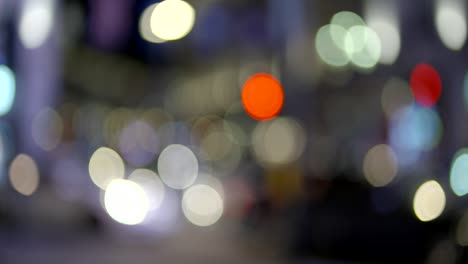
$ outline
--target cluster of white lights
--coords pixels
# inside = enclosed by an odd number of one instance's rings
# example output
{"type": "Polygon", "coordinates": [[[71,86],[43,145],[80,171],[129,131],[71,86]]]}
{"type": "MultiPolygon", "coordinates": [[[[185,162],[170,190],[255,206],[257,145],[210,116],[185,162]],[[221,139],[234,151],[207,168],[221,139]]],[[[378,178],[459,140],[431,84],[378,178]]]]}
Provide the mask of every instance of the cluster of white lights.
{"type": "Polygon", "coordinates": [[[374,30],[366,25],[362,18],[356,14],[348,11],[342,11],[334,15],[330,24],[321,27],[317,33],[315,41],[317,51],[322,61],[331,66],[338,67],[342,67],[351,63],[356,66],[363,69],[369,69],[374,67],[378,62],[381,56],[381,42],[380,38],[374,30]]]}

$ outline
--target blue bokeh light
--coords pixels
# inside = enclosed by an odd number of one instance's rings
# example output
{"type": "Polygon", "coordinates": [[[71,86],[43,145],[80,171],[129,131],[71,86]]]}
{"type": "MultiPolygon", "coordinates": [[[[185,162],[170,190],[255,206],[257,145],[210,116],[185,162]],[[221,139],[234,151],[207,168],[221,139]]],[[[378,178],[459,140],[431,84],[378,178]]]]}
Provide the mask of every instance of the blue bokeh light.
{"type": "Polygon", "coordinates": [[[0,65],[0,116],[7,114],[11,109],[14,101],[16,89],[14,73],[5,65],[0,65]]]}

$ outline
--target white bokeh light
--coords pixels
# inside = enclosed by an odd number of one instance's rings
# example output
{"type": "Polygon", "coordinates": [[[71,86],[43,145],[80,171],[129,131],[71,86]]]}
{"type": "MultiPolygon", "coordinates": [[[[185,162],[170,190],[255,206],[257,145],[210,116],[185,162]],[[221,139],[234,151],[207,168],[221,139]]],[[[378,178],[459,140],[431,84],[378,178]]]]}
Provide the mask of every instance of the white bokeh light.
{"type": "Polygon", "coordinates": [[[195,155],[188,147],[182,145],[174,144],[165,148],[161,153],[158,160],[158,171],[161,178],[166,185],[174,189],[185,189],[194,183],[197,177],[199,166],[198,161],[195,155]]]}
{"type": "Polygon", "coordinates": [[[195,11],[189,3],[181,0],[165,0],[157,5],[153,10],[150,19],[150,27],[153,34],[157,37],[163,40],[176,40],[184,37],[192,30],[195,20],[195,11]]]}
{"type": "Polygon", "coordinates": [[[105,208],[109,215],[117,222],[128,225],[135,225],[143,222],[149,210],[149,200],[143,188],[133,181],[118,179],[110,182],[104,194],[104,202],[105,208]]]}
{"type": "Polygon", "coordinates": [[[182,201],[182,206],[183,212],[186,218],[192,223],[198,226],[207,226],[212,225],[218,221],[222,215],[224,209],[223,200],[220,194],[213,188],[207,185],[199,184],[200,185],[195,185],[186,190],[184,193],[182,201]]]}

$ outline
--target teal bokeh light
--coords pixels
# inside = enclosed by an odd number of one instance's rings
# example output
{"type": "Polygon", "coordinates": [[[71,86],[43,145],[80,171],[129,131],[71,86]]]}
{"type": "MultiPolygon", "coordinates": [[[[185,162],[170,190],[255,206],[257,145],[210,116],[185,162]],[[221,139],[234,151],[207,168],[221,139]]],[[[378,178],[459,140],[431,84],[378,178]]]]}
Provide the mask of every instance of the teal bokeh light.
{"type": "Polygon", "coordinates": [[[457,152],[452,163],[450,174],[450,185],[453,191],[456,195],[461,196],[468,194],[468,149],[464,148],[457,152]]]}
{"type": "Polygon", "coordinates": [[[11,109],[14,101],[16,89],[14,73],[5,65],[0,65],[0,116],[7,114],[11,109]]]}

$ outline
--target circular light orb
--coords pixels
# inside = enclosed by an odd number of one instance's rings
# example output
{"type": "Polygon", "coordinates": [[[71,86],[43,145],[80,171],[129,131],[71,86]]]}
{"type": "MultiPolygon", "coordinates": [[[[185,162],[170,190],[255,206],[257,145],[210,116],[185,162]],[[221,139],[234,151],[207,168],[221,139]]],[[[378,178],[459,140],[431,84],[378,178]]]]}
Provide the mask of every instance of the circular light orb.
{"type": "Polygon", "coordinates": [[[121,179],[116,179],[109,183],[104,195],[104,202],[105,208],[110,217],[120,223],[128,225],[135,225],[143,222],[149,210],[149,200],[143,188],[136,183],[132,181],[121,179]]]}
{"type": "Polygon", "coordinates": [[[154,8],[150,17],[150,24],[151,32],[157,37],[163,40],[176,40],[184,37],[192,30],[195,20],[195,11],[191,5],[184,1],[180,0],[166,0],[159,3],[154,8]]]}
{"type": "Polygon", "coordinates": [[[398,78],[393,78],[386,82],[383,88],[381,98],[381,102],[383,110],[387,117],[387,118],[391,119],[397,112],[402,110],[412,105],[414,101],[411,92],[409,85],[406,81],[398,78]]]}
{"type": "Polygon", "coordinates": [[[363,171],[366,178],[370,184],[376,187],[382,187],[388,185],[394,179],[397,174],[398,170],[398,163],[396,155],[393,151],[390,146],[384,144],[380,144],[371,148],[367,153],[364,159],[363,166],[363,171]]]}
{"type": "Polygon", "coordinates": [[[47,39],[52,29],[54,16],[54,5],[53,0],[26,0],[22,8],[19,24],[19,37],[24,47],[31,49],[37,48],[41,46],[47,39]]]}
{"type": "Polygon", "coordinates": [[[454,193],[458,196],[462,196],[468,194],[468,149],[462,149],[456,153],[451,167],[450,174],[450,185],[454,193]]]}
{"type": "Polygon", "coordinates": [[[200,226],[209,226],[215,224],[219,220],[223,213],[224,207],[223,200],[220,194],[213,188],[207,185],[199,184],[191,187],[184,192],[182,200],[182,206],[183,212],[185,216],[189,221],[195,225],[200,226]]]}
{"type": "Polygon", "coordinates": [[[466,41],[467,35],[466,15],[465,12],[464,7],[458,7],[453,5],[449,3],[451,1],[439,1],[438,5],[436,9],[435,20],[436,28],[441,40],[445,46],[452,50],[458,51],[463,47],[466,41]]]}
{"type": "Polygon", "coordinates": [[[358,25],[350,28],[347,32],[345,38],[345,51],[349,58],[352,63],[358,67],[367,69],[375,66],[378,62],[380,58],[381,54],[381,42],[379,37],[375,31],[367,26],[358,25]]]}
{"type": "Polygon", "coordinates": [[[411,106],[400,111],[395,115],[392,121],[389,135],[390,139],[391,145],[397,154],[401,163],[408,164],[417,160],[423,151],[429,151],[439,144],[441,138],[443,133],[443,129],[442,122],[437,112],[432,109],[415,106],[411,106]]]}
{"type": "Polygon", "coordinates": [[[64,127],[63,126],[63,122],[61,117],[54,109],[47,107],[37,113],[33,120],[32,125],[32,134],[33,138],[38,146],[44,150],[48,151],[52,150],[58,146],[61,141],[64,127]]]}
{"type": "Polygon", "coordinates": [[[303,152],[306,140],[305,132],[301,125],[295,120],[291,118],[283,117],[269,122],[259,123],[252,134],[252,146],[255,158],[263,165],[266,166],[285,165],[293,162],[299,159],[303,152]]]}
{"type": "Polygon", "coordinates": [[[151,30],[151,16],[155,8],[158,4],[159,3],[156,3],[149,6],[144,10],[139,19],[139,32],[141,37],[145,40],[151,43],[163,43],[167,41],[156,36],[151,30]]]}
{"type": "MultiPolygon", "coordinates": [[[[355,26],[365,26],[365,22],[360,16],[355,13],[348,11],[340,11],[333,16],[330,23],[332,25],[338,26],[342,28],[346,31],[350,29],[355,26]]],[[[344,49],[344,41],[343,37],[344,37],[338,27],[330,27],[330,31],[332,38],[335,43],[340,49],[344,49]]]]}
{"type": "Polygon", "coordinates": [[[10,166],[9,171],[9,177],[10,183],[15,190],[21,194],[28,196],[32,195],[38,187],[39,183],[39,171],[36,162],[29,156],[24,154],[20,154],[13,160],[10,166]]]}
{"type": "Polygon", "coordinates": [[[459,221],[457,225],[456,234],[456,240],[459,245],[464,246],[468,246],[468,212],[465,212],[459,221]]]}
{"type": "Polygon", "coordinates": [[[14,73],[10,69],[7,65],[0,65],[0,116],[7,114],[11,110],[15,97],[16,89],[16,85],[14,73]]]}
{"type": "Polygon", "coordinates": [[[422,184],[417,190],[414,196],[413,203],[413,208],[414,212],[418,219],[424,222],[431,221],[435,219],[441,215],[445,207],[446,202],[446,198],[445,193],[443,189],[437,181],[431,180],[422,184]]]}
{"type": "Polygon", "coordinates": [[[390,65],[394,63],[398,57],[401,47],[401,41],[399,29],[397,23],[393,23],[382,18],[383,19],[375,19],[369,23],[369,27],[373,29],[377,34],[380,40],[381,44],[381,55],[379,59],[379,63],[390,65]]]}
{"type": "Polygon", "coordinates": [[[124,178],[125,170],[125,166],[123,161],[119,154],[113,150],[105,147],[101,147],[94,152],[90,159],[88,167],[90,176],[92,180],[97,186],[103,190],[106,190],[107,186],[112,180],[116,179],[120,179],[124,178]]]}
{"type": "Polygon", "coordinates": [[[260,73],[254,75],[247,80],[242,89],[242,101],[244,108],[249,115],[256,120],[268,120],[278,115],[282,108],[284,101],[284,93],[281,84],[271,75],[264,73],[260,73]]]}
{"type": "Polygon", "coordinates": [[[331,25],[326,25],[320,28],[317,33],[315,39],[315,44],[317,52],[321,60],[328,65],[338,67],[346,66],[350,60],[344,49],[345,38],[347,31],[346,29],[339,25],[329,24],[331,25]]]}
{"type": "Polygon", "coordinates": [[[149,206],[151,210],[157,209],[160,207],[165,195],[165,191],[164,186],[158,175],[154,172],[150,170],[146,169],[136,169],[129,176],[128,180],[132,181],[136,183],[143,188],[148,198],[149,202],[149,206]]]}
{"type": "Polygon", "coordinates": [[[160,149],[160,140],[154,128],[146,122],[141,120],[136,120],[128,123],[121,131],[119,137],[119,150],[125,160],[133,166],[138,167],[146,166],[154,160],[156,155],[160,149]]]}
{"type": "Polygon", "coordinates": [[[198,175],[199,164],[195,154],[187,147],[176,143],[165,148],[161,153],[158,160],[158,171],[163,182],[168,186],[174,189],[185,189],[194,183],[198,175]]]}
{"type": "Polygon", "coordinates": [[[439,99],[441,95],[442,89],[442,84],[441,79],[438,72],[431,65],[427,64],[419,64],[412,70],[410,84],[415,101],[419,104],[425,107],[431,107],[436,104],[439,99]]]}

